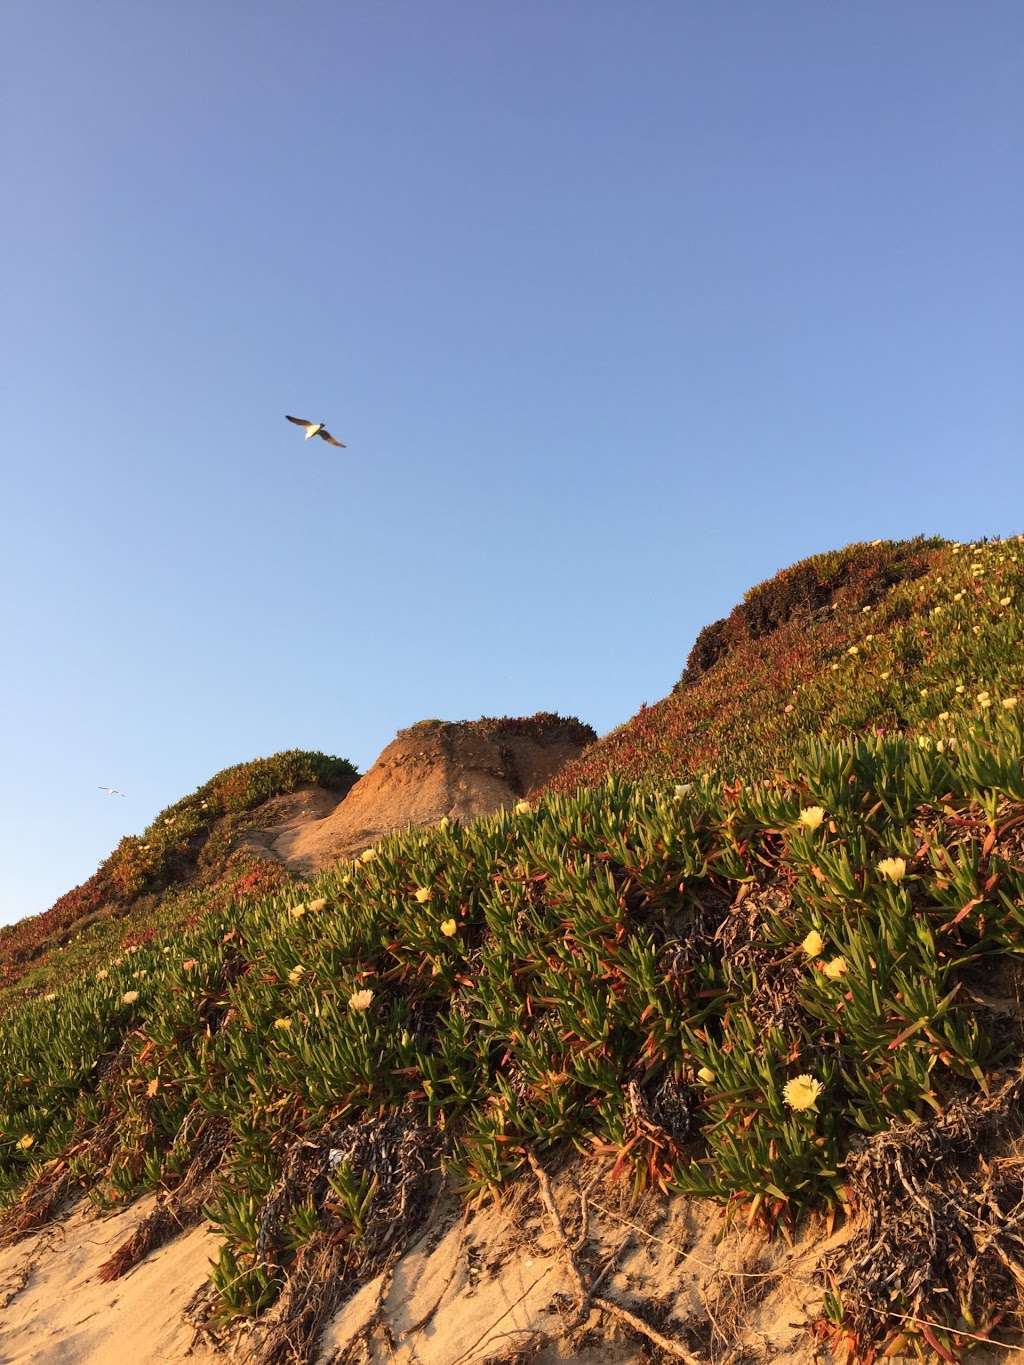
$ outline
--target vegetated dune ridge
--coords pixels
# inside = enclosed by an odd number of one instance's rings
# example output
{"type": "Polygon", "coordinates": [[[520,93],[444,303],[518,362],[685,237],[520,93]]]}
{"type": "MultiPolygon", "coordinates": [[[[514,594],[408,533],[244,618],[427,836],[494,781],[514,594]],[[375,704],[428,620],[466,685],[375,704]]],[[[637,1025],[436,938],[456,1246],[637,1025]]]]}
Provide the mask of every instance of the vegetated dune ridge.
{"type": "MultiPolygon", "coordinates": [[[[635,784],[595,769],[595,786],[473,822],[388,836],[369,855],[264,898],[220,909],[0,1018],[0,1162],[6,1239],[35,1233],[85,1190],[111,1208],[154,1190],[159,1200],[97,1272],[113,1289],[209,1212],[219,1241],[209,1292],[191,1302],[190,1319],[215,1340],[233,1315],[257,1314],[241,1345],[250,1360],[372,1359],[386,1328],[409,1359],[633,1359],[652,1335],[676,1359],[721,1360],[742,1343],[793,1360],[816,1345],[849,1357],[961,1351],[971,1334],[1019,1342],[1022,1166],[1016,1154],[1024,1056],[1016,971],[1024,940],[1024,657],[1020,613],[1024,552],[1018,541],[925,549],[924,572],[900,577],[864,605],[805,623],[805,635],[828,636],[819,672],[759,693],[744,731],[723,682],[723,724],[708,726],[729,779],[681,758],[680,731],[666,722],[660,748],[647,730],[650,776],[635,784]],[[558,1251],[569,1304],[504,1269],[558,1251]],[[409,1322],[410,1269],[462,1238],[460,1250],[422,1270],[444,1289],[409,1322]],[[692,1231],[710,1200],[733,1228],[715,1249],[692,1231]],[[446,1212],[445,1189],[461,1200],[498,1195],[502,1206],[469,1218],[446,1212]],[[460,1328],[485,1290],[501,1302],[472,1342],[460,1328]],[[796,1228],[798,1267],[775,1261],[796,1228]],[[667,1256],[669,1282],[633,1255],[667,1256]],[[803,712],[805,736],[793,743],[792,714],[803,712]],[[840,1236],[822,1262],[830,1223],[840,1236]]],[[[709,689],[750,642],[739,638],[689,690],[709,689]]],[[[760,637],[773,650],[789,622],[760,637]]]]}
{"type": "Polygon", "coordinates": [[[227,769],[160,814],[140,836],[126,836],[89,881],[60,898],[49,911],[0,930],[0,1003],[2,1009],[90,969],[116,953],[216,911],[266,895],[342,856],[353,856],[387,833],[447,817],[463,820],[495,811],[549,778],[596,737],[592,728],[574,719],[543,712],[531,717],[482,718],[473,722],[424,721],[401,732],[361,779],[348,761],[294,750],[227,769]]]}

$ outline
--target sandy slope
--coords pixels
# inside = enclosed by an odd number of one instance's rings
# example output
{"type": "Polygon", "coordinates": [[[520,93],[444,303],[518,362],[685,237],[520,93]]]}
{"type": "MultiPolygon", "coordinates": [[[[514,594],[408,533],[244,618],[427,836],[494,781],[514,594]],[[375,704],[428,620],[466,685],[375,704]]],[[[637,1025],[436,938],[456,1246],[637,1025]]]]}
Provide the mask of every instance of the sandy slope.
{"type": "Polygon", "coordinates": [[[300,872],[311,873],[342,857],[352,857],[385,835],[412,826],[435,825],[443,816],[464,821],[507,807],[533,789],[545,783],[582,749],[589,733],[576,721],[529,731],[530,722],[515,722],[505,731],[495,724],[425,721],[400,732],[361,779],[325,818],[297,822],[270,841],[272,854],[300,872]]]}
{"type": "MultiPolygon", "coordinates": [[[[94,1278],[98,1268],[151,1209],[154,1199],[143,1199],[126,1211],[104,1219],[94,1217],[88,1204],[79,1205],[64,1222],[0,1252],[0,1364],[5,1365],[125,1365],[156,1365],[185,1359],[194,1333],[181,1317],[187,1301],[206,1280],[216,1240],[206,1228],[195,1229],[152,1254],[123,1279],[105,1285],[94,1278]]],[[[201,1347],[188,1358],[199,1363],[217,1358],[201,1347]]]]}
{"type": "MultiPolygon", "coordinates": [[[[522,1180],[503,1203],[465,1217],[452,1200],[435,1214],[388,1277],[377,1277],[351,1297],[328,1326],[315,1359],[321,1365],[470,1365],[515,1358],[517,1350],[539,1365],[575,1360],[587,1365],[637,1365],[650,1358],[636,1338],[596,1312],[576,1330],[571,1327],[572,1288],[551,1225],[541,1212],[532,1180],[522,1180]]],[[[814,1358],[806,1328],[820,1304],[821,1290],[810,1273],[828,1244],[818,1227],[791,1249],[781,1239],[770,1245],[743,1229],[726,1232],[721,1211],[708,1203],[649,1196],[632,1205],[619,1184],[595,1185],[585,1261],[591,1275],[604,1275],[600,1291],[642,1315],[655,1316],[663,1333],[688,1345],[702,1361],[721,1362],[742,1345],[745,1359],[808,1362],[814,1358]]],[[[124,1278],[109,1285],[96,1282],[95,1271],[153,1205],[148,1198],[112,1218],[97,1219],[81,1204],[61,1226],[0,1252],[0,1363],[6,1365],[158,1365],[223,1359],[201,1344],[188,1354],[194,1335],[181,1314],[206,1276],[216,1239],[200,1227],[153,1253],[124,1278]]],[[[556,1196],[571,1236],[576,1229],[580,1165],[555,1182],[556,1196]]],[[[234,1359],[244,1361],[262,1336],[259,1329],[235,1343],[234,1359]]]]}

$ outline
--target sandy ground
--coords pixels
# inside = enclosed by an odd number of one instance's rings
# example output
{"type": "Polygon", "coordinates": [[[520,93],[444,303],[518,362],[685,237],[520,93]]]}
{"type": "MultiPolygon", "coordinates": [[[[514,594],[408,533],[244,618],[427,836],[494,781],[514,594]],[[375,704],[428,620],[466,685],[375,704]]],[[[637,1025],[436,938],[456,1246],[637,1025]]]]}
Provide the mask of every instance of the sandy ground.
{"type": "MultiPolygon", "coordinates": [[[[331,1320],[314,1359],[320,1365],[475,1365],[528,1359],[540,1365],[577,1361],[584,1365],[637,1365],[651,1358],[636,1337],[596,1311],[583,1324],[573,1326],[573,1292],[558,1241],[528,1178],[498,1205],[465,1216],[453,1203],[437,1212],[390,1274],[361,1287],[331,1320]]],[[[744,1228],[727,1230],[720,1210],[700,1202],[648,1196],[634,1205],[618,1185],[594,1187],[584,1260],[588,1275],[600,1277],[600,1292],[652,1321],[709,1365],[738,1360],[809,1362],[815,1358],[807,1326],[818,1310],[821,1293],[810,1272],[827,1246],[821,1227],[813,1228],[791,1249],[782,1239],[770,1245],[744,1228]]],[[[96,1218],[86,1204],[79,1205],[62,1224],[0,1252],[0,1365],[168,1365],[229,1359],[194,1341],[182,1311],[206,1278],[217,1239],[202,1226],[155,1251],[123,1279],[107,1284],[96,1281],[96,1270],[153,1206],[149,1198],[110,1218],[96,1218]]],[[[553,1183],[569,1236],[579,1229],[578,1166],[553,1183]]],[[[245,1361],[249,1344],[242,1338],[229,1358],[245,1361]]],[[[259,1344],[258,1326],[249,1342],[259,1344]]]]}
{"type": "MultiPolygon", "coordinates": [[[[505,1207],[478,1214],[465,1224],[458,1218],[442,1234],[431,1228],[400,1262],[389,1284],[381,1277],[363,1288],[334,1319],[322,1342],[323,1359],[338,1365],[472,1365],[515,1360],[517,1349],[537,1365],[576,1361],[591,1365],[639,1365],[652,1357],[635,1337],[596,1311],[579,1328],[571,1328],[573,1291],[558,1244],[526,1183],[505,1207]]],[[[720,1210],[697,1201],[649,1199],[627,1208],[620,1192],[603,1193],[600,1210],[592,1204],[586,1261],[601,1280],[600,1292],[647,1319],[656,1318],[661,1331],[707,1362],[735,1359],[809,1362],[817,1358],[807,1328],[820,1306],[822,1291],[810,1275],[817,1258],[841,1239],[826,1241],[819,1227],[791,1248],[783,1242],[769,1245],[744,1230],[726,1234],[720,1210]]],[[[568,1177],[554,1186],[568,1233],[573,1236],[578,1205],[574,1182],[568,1177]]]]}
{"type": "MultiPolygon", "coordinates": [[[[185,1359],[194,1333],[181,1316],[187,1301],[206,1280],[217,1240],[202,1226],[157,1250],[121,1280],[106,1284],[95,1280],[95,1271],[152,1208],[154,1200],[146,1198],[125,1211],[104,1219],[94,1217],[88,1204],[78,1205],[67,1220],[13,1246],[0,1249],[0,1364],[5,1365],[125,1365],[157,1365],[185,1359]]],[[[201,1347],[188,1358],[198,1364],[217,1358],[201,1347]]]]}

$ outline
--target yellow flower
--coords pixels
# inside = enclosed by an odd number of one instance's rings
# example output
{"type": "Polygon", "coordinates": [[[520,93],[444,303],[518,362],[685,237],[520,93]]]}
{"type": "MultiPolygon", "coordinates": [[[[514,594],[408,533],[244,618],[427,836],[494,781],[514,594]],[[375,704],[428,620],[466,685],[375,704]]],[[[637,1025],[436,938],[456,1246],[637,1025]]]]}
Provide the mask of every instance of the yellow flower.
{"type": "Polygon", "coordinates": [[[1012,598],[1009,594],[1000,599],[999,605],[1004,607],[1011,604],[1012,598]]]}
{"type": "Polygon", "coordinates": [[[370,1006],[374,997],[374,990],[367,988],[353,993],[348,1002],[350,1009],[361,1012],[366,1011],[370,1006]]]}
{"type": "Polygon", "coordinates": [[[438,828],[441,830],[446,830],[449,826],[450,822],[447,816],[443,816],[438,823],[438,828]]]}
{"type": "Polygon", "coordinates": [[[124,993],[122,997],[123,1002],[127,1004],[133,1004],[139,999],[139,992],[136,990],[129,990],[124,993]]]}
{"type": "Polygon", "coordinates": [[[692,783],[687,782],[687,783],[676,784],[674,788],[674,795],[676,799],[680,799],[686,795],[692,788],[692,783]]]}
{"type": "Polygon", "coordinates": [[[291,968],[288,974],[288,979],[291,984],[298,984],[304,974],[305,970],[304,966],[300,964],[291,968]]]}
{"type": "Polygon", "coordinates": [[[940,722],[944,722],[948,720],[950,713],[946,711],[942,711],[944,712],[940,712],[937,718],[940,722]]]}
{"type": "Polygon", "coordinates": [[[926,735],[919,735],[917,739],[918,747],[924,750],[928,750],[931,748],[932,740],[926,735]]]}
{"type": "Polygon", "coordinates": [[[800,811],[798,819],[799,824],[811,831],[817,830],[822,824],[825,813],[821,806],[809,806],[800,811]]]}
{"type": "Polygon", "coordinates": [[[526,800],[521,800],[515,804],[514,813],[522,815],[529,814],[532,810],[532,806],[530,802],[526,800]]]}
{"type": "Polygon", "coordinates": [[[901,856],[883,858],[877,865],[878,871],[886,878],[894,883],[898,883],[903,880],[906,872],[906,862],[901,856]]]}
{"type": "Polygon", "coordinates": [[[954,601],[961,601],[965,594],[965,590],[960,590],[954,594],[954,601]]]}
{"type": "Polygon", "coordinates": [[[146,1087],[146,1093],[148,1097],[153,1098],[157,1093],[159,1089],[159,1078],[153,1078],[148,1083],[146,1087]]]}
{"type": "Polygon", "coordinates": [[[987,691],[983,691],[978,694],[977,700],[979,705],[984,709],[985,709],[991,706],[991,699],[990,695],[987,691]]]}
{"type": "Polygon", "coordinates": [[[802,1111],[815,1108],[817,1100],[822,1092],[823,1087],[817,1079],[808,1074],[803,1074],[787,1082],[783,1090],[783,1098],[790,1108],[797,1111],[802,1111]]]}
{"type": "Polygon", "coordinates": [[[946,746],[944,741],[941,739],[937,740],[935,745],[936,751],[940,753],[944,752],[946,746]]]}
{"type": "Polygon", "coordinates": [[[109,974],[108,969],[101,969],[97,971],[96,976],[97,980],[103,980],[107,978],[109,974]]]}
{"type": "Polygon", "coordinates": [[[374,859],[376,855],[376,849],[372,847],[369,847],[360,854],[360,860],[362,863],[366,863],[374,859]]]}
{"type": "Polygon", "coordinates": [[[852,656],[855,656],[859,654],[859,648],[855,645],[851,645],[848,649],[847,653],[852,656]]]}
{"type": "Polygon", "coordinates": [[[428,887],[420,887],[415,892],[415,898],[418,903],[422,904],[430,900],[432,895],[432,890],[428,887]]]}
{"type": "Polygon", "coordinates": [[[957,694],[963,694],[965,691],[965,686],[961,683],[956,686],[955,690],[957,694]]]}
{"type": "Polygon", "coordinates": [[[886,670],[880,673],[880,678],[884,680],[889,678],[891,675],[891,670],[886,670]]]}
{"type": "Polygon", "coordinates": [[[1018,698],[1015,696],[1011,696],[1003,699],[1001,703],[1002,708],[1009,711],[1015,709],[1018,703],[1018,698]]]}
{"type": "Polygon", "coordinates": [[[448,937],[453,937],[457,931],[457,924],[455,918],[448,918],[442,922],[440,926],[442,934],[448,937]]]}
{"type": "Polygon", "coordinates": [[[299,903],[290,907],[289,914],[294,919],[298,919],[305,915],[307,908],[306,903],[299,903]]]}
{"type": "Polygon", "coordinates": [[[713,1083],[716,1078],[715,1072],[706,1066],[702,1066],[697,1073],[697,1077],[703,1084],[708,1085],[713,1083]]]}
{"type": "Polygon", "coordinates": [[[325,897],[320,897],[308,902],[306,907],[309,912],[318,912],[324,909],[327,905],[327,901],[325,897]]]}
{"type": "Polygon", "coordinates": [[[18,1141],[16,1145],[19,1149],[26,1150],[33,1145],[35,1140],[33,1135],[29,1134],[24,1134],[18,1141]]]}
{"type": "Polygon", "coordinates": [[[920,689],[920,696],[923,698],[927,697],[929,689],[926,687],[920,689]]]}
{"type": "Polygon", "coordinates": [[[817,930],[811,930],[806,936],[802,942],[801,947],[803,951],[808,957],[815,958],[821,955],[824,946],[824,942],[817,930]]]}
{"type": "Polygon", "coordinates": [[[47,1002],[51,1002],[56,999],[56,992],[51,992],[44,995],[43,999],[47,1002]]]}
{"type": "Polygon", "coordinates": [[[292,1021],[290,1017],[283,1017],[275,1020],[273,1026],[276,1029],[282,1031],[289,1031],[292,1027],[292,1021]]]}
{"type": "Polygon", "coordinates": [[[847,964],[845,960],[842,956],[837,956],[824,964],[822,969],[826,977],[833,980],[838,979],[847,973],[847,964]]]}

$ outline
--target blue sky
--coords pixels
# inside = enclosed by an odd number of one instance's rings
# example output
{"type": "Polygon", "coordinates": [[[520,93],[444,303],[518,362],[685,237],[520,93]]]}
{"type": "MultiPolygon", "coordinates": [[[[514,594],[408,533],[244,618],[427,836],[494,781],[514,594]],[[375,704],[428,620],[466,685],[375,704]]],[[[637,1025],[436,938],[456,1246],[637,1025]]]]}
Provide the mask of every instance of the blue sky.
{"type": "Polygon", "coordinates": [[[857,539],[934,532],[960,537],[1021,530],[1024,12],[1018,3],[572,3],[130,3],[12,0],[2,21],[3,293],[0,405],[3,548],[0,625],[9,660],[0,677],[2,921],[38,911],[91,872],[115,841],[226,764],[292,746],[320,748],[367,766],[397,729],[422,718],[564,710],[606,730],[669,689],[700,626],[727,611],[749,585],[802,555],[857,539]],[[285,412],[328,421],[349,449],[304,442],[285,412]],[[129,800],[106,800],[98,783],[122,786],[129,800]]]}

